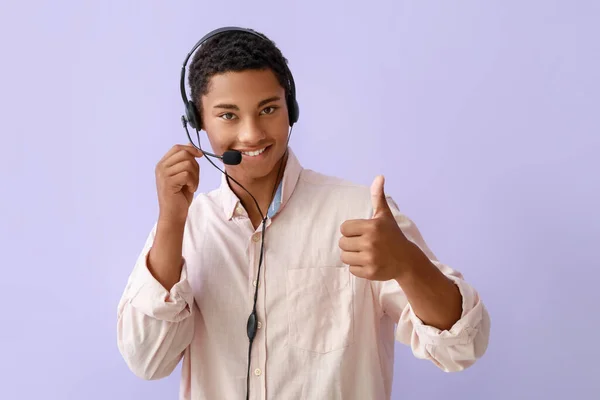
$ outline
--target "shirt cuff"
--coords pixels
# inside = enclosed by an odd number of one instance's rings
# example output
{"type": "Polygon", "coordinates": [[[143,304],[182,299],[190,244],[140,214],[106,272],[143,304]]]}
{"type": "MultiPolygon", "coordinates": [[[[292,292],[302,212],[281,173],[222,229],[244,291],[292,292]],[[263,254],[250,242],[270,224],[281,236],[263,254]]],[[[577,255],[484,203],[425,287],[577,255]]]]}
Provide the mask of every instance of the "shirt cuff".
{"type": "Polygon", "coordinates": [[[409,318],[421,343],[425,345],[438,346],[444,346],[467,345],[472,343],[479,329],[483,313],[483,306],[476,291],[463,280],[457,277],[446,275],[458,286],[462,299],[462,311],[461,318],[448,330],[441,330],[435,327],[424,324],[422,320],[416,315],[410,305],[407,307],[408,311],[404,318],[409,318]]]}
{"type": "Polygon", "coordinates": [[[178,322],[184,319],[190,315],[193,304],[194,298],[192,290],[187,278],[187,265],[184,258],[180,279],[168,292],[149,271],[147,261],[148,253],[141,258],[141,265],[138,266],[139,273],[137,280],[139,283],[139,287],[130,300],[131,305],[139,311],[155,319],[173,322],[178,322]]]}

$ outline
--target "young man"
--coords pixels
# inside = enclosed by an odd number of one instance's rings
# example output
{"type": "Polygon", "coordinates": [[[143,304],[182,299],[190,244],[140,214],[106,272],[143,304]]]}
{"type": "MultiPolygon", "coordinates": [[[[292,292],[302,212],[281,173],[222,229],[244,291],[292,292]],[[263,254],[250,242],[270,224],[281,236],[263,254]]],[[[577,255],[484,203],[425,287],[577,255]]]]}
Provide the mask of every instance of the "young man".
{"type": "Polygon", "coordinates": [[[193,197],[199,186],[199,159],[203,154],[192,145],[177,145],[168,151],[155,168],[160,213],[129,279],[118,309],[118,346],[131,371],[145,379],[166,378],[183,358],[180,399],[337,399],[390,399],[395,340],[410,346],[416,357],[430,360],[444,371],[459,371],[473,364],[486,350],[490,327],[489,316],[476,291],[462,279],[461,274],[436,260],[411,220],[401,214],[393,200],[385,195],[383,177],[376,177],[370,189],[305,169],[288,146],[291,88],[285,59],[272,41],[247,32],[231,31],[214,36],[202,45],[191,62],[189,80],[201,123],[216,155],[235,150],[243,153],[240,165],[225,165],[227,175],[218,189],[193,197]],[[255,331],[247,320],[255,308],[255,331]],[[264,233],[264,255],[260,255],[264,233]]]}

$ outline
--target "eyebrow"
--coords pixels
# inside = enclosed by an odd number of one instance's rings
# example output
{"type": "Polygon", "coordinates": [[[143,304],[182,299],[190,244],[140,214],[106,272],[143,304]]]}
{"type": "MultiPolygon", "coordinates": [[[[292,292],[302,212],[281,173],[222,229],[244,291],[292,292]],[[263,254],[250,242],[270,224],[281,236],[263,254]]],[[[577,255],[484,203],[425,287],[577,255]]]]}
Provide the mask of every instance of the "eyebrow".
{"type": "MultiPolygon", "coordinates": [[[[234,110],[238,110],[239,112],[239,108],[237,105],[233,104],[222,103],[214,106],[214,108],[223,109],[234,110]]],[[[257,108],[269,103],[272,102],[281,100],[281,96],[273,96],[266,99],[262,100],[258,103],[257,108]]]]}

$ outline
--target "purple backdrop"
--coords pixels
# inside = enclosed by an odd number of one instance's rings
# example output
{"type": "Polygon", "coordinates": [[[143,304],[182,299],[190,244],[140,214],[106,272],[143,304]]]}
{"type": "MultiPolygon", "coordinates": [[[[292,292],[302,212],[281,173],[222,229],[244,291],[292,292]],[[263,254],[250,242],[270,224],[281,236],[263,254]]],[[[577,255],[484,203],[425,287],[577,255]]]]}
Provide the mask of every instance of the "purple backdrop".
{"type": "MultiPolygon", "coordinates": [[[[386,189],[421,229],[429,244],[443,261],[459,269],[478,288],[492,315],[492,337],[487,355],[475,367],[459,374],[445,374],[427,362],[415,360],[408,349],[398,344],[393,397],[399,399],[591,399],[600,391],[599,345],[600,313],[598,243],[600,236],[600,76],[600,3],[593,1],[408,2],[284,1],[142,2],[108,0],[90,2],[3,1],[0,6],[1,158],[2,194],[0,232],[3,312],[1,326],[0,399],[176,399],[180,369],[166,380],[145,383],[129,372],[116,347],[116,307],[128,275],[158,212],[153,175],[155,163],[170,146],[186,139],[178,118],[183,110],[178,91],[180,64],[192,45],[209,30],[224,25],[244,25],[267,33],[283,50],[295,75],[302,113],[290,143],[306,167],[367,184],[379,173],[387,175],[386,189]]],[[[201,190],[211,190],[221,179],[208,163],[202,162],[201,190]]]]}

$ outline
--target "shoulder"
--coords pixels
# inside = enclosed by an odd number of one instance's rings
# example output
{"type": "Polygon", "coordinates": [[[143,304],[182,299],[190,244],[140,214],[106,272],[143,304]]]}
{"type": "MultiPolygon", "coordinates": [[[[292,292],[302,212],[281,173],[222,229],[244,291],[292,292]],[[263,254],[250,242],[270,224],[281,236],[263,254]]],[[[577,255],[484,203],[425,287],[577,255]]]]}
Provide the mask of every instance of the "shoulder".
{"type": "Polygon", "coordinates": [[[195,226],[199,220],[206,220],[206,216],[212,216],[216,217],[220,215],[224,215],[223,201],[221,200],[222,194],[218,188],[207,192],[201,192],[196,194],[189,208],[187,222],[190,224],[195,226]],[[205,218],[198,218],[202,215],[205,218]]]}
{"type": "Polygon", "coordinates": [[[306,187],[316,191],[320,191],[331,194],[344,193],[344,194],[353,193],[357,195],[369,195],[369,188],[365,185],[359,184],[349,180],[308,169],[304,169],[300,175],[298,183],[306,187]]]}
{"type": "Polygon", "coordinates": [[[353,213],[359,212],[361,213],[369,211],[371,206],[370,191],[370,187],[349,180],[308,169],[304,169],[300,175],[296,192],[298,196],[304,197],[309,201],[316,201],[322,204],[333,204],[353,213]]]}
{"type": "MultiPolygon", "coordinates": [[[[324,174],[313,170],[306,169],[302,171],[299,180],[299,185],[304,189],[303,191],[314,197],[322,196],[341,205],[352,208],[355,212],[358,210],[367,210],[370,214],[372,211],[371,189],[369,185],[361,184],[334,176],[324,174]]],[[[394,214],[402,217],[398,204],[391,195],[386,194],[387,201],[394,214]]]]}
{"type": "Polygon", "coordinates": [[[217,188],[210,191],[196,193],[191,205],[190,206],[191,208],[200,207],[210,206],[214,206],[220,203],[221,192],[219,188],[217,188]]]}

